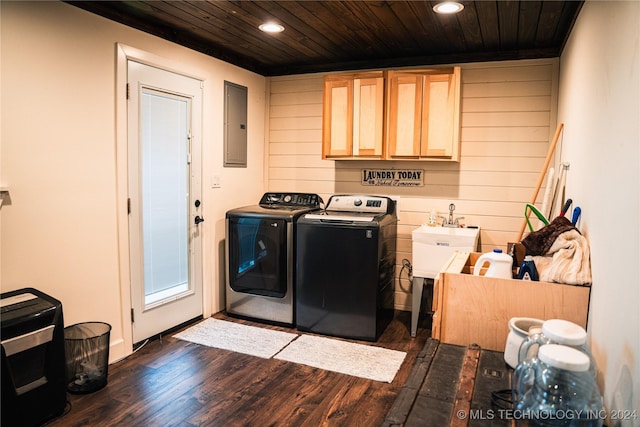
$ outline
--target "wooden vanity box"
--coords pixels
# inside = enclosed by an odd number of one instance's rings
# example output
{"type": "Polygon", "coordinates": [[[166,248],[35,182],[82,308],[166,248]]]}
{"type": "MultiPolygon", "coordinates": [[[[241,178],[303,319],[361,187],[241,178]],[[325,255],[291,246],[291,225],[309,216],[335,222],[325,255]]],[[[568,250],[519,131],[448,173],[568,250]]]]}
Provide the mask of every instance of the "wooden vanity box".
{"type": "Polygon", "coordinates": [[[432,337],[442,342],[466,346],[472,344],[477,344],[485,350],[504,351],[507,336],[509,332],[508,321],[514,317],[530,317],[545,320],[555,318],[565,319],[586,328],[591,286],[580,286],[534,281],[527,281],[478,276],[474,276],[472,270],[480,253],[455,252],[434,282],[432,337]]]}

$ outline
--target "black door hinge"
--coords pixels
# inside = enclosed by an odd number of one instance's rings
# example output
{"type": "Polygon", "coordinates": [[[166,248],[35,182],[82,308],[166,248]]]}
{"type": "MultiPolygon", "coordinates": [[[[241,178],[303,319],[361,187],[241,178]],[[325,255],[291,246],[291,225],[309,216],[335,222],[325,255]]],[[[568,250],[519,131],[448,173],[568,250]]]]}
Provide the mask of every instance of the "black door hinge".
{"type": "Polygon", "coordinates": [[[131,322],[134,323],[134,310],[132,307],[131,312],[131,322]]]}
{"type": "Polygon", "coordinates": [[[127,200],[127,213],[130,214],[131,214],[131,200],[129,197],[127,200]]]}
{"type": "Polygon", "coordinates": [[[130,98],[130,86],[127,82],[126,87],[126,99],[129,100],[130,98]]]}

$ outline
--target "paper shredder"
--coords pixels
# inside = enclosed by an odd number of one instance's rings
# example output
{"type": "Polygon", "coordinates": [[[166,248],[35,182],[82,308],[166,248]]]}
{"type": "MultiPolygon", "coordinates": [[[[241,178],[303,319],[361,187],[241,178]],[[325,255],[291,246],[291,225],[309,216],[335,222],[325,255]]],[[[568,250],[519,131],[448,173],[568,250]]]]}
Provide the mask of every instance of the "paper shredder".
{"type": "Polygon", "coordinates": [[[2,427],[17,426],[34,426],[63,413],[66,403],[65,361],[63,315],[61,302],[33,288],[26,288],[0,294],[1,354],[2,393],[1,398],[2,412],[1,421],[2,427]]]}

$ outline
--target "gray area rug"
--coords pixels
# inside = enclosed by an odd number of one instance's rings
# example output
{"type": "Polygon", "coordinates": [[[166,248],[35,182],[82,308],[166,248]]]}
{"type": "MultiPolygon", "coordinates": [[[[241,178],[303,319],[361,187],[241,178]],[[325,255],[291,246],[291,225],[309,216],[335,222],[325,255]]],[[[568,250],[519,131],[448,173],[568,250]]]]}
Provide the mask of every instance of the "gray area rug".
{"type": "Polygon", "coordinates": [[[312,335],[290,333],[234,323],[217,319],[209,318],[181,332],[174,335],[175,338],[207,346],[246,354],[263,358],[271,358],[305,365],[321,369],[377,381],[391,383],[406,356],[405,352],[387,349],[379,347],[312,335]]]}

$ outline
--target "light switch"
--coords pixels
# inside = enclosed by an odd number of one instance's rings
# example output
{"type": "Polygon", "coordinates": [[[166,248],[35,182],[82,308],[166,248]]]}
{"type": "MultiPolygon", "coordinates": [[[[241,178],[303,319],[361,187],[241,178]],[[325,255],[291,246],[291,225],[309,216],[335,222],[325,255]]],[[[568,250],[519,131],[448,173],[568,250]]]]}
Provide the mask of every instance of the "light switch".
{"type": "Polygon", "coordinates": [[[213,174],[211,178],[211,188],[221,188],[221,176],[218,174],[213,174]]]}

